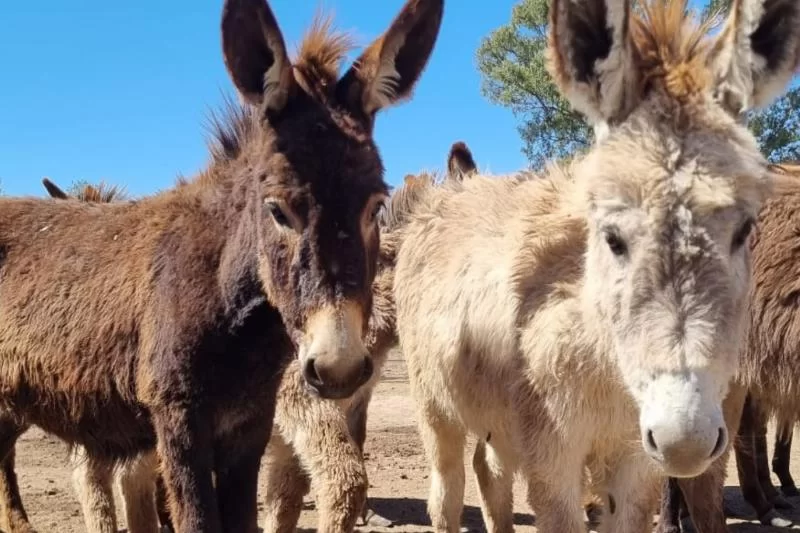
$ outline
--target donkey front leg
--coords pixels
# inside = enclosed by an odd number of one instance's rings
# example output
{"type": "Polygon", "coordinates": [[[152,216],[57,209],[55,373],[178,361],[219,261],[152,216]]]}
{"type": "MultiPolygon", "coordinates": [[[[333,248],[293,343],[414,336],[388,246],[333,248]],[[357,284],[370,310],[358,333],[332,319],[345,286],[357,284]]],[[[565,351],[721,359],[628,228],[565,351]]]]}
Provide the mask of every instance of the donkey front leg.
{"type": "Polygon", "coordinates": [[[648,533],[652,531],[652,511],[657,501],[660,491],[661,485],[659,476],[654,472],[648,458],[637,455],[624,456],[609,464],[611,475],[607,485],[607,499],[603,516],[600,523],[599,533],[648,533]]]}
{"type": "MultiPolygon", "coordinates": [[[[528,502],[536,517],[537,532],[546,533],[585,533],[586,529],[583,519],[582,498],[582,464],[579,460],[574,463],[557,463],[563,466],[557,476],[550,472],[527,469],[526,475],[528,483],[528,502]]],[[[602,524],[608,511],[604,511],[602,524]]]]}
{"type": "Polygon", "coordinates": [[[101,460],[88,456],[83,448],[80,447],[71,453],[70,462],[73,466],[73,487],[81,506],[87,533],[117,533],[116,515],[112,485],[114,466],[113,462],[101,460]]]}
{"type": "Polygon", "coordinates": [[[315,416],[314,423],[297,429],[292,439],[292,443],[301,463],[310,474],[316,491],[317,507],[319,514],[318,529],[319,533],[328,533],[352,531],[365,508],[368,483],[361,450],[351,436],[346,418],[340,408],[331,402],[314,409],[315,416]]]}
{"type": "Polygon", "coordinates": [[[728,463],[729,452],[725,452],[700,476],[693,478],[681,479],[677,481],[683,494],[683,501],[688,510],[697,533],[727,533],[728,529],[726,523],[723,502],[723,489],[726,476],[726,467],[728,463]]]}
{"type": "Polygon", "coordinates": [[[303,503],[303,499],[310,489],[310,478],[302,467],[292,447],[284,439],[277,431],[272,436],[266,456],[267,486],[265,491],[266,499],[265,511],[266,515],[263,529],[263,533],[293,533],[296,529],[303,503]]]}
{"type": "Polygon", "coordinates": [[[226,533],[254,533],[258,531],[257,519],[258,503],[257,494],[258,476],[261,459],[265,452],[272,428],[272,416],[265,416],[250,421],[238,430],[225,436],[216,446],[215,460],[216,484],[222,530],[226,533]]]}
{"type": "MultiPolygon", "coordinates": [[[[352,439],[354,440],[363,461],[366,435],[368,407],[372,394],[371,387],[369,390],[363,389],[357,394],[347,413],[347,422],[352,439]]],[[[369,499],[367,495],[360,517],[363,525],[368,525],[374,527],[392,527],[393,521],[380,515],[370,507],[369,499]]],[[[364,468],[365,482],[365,488],[368,484],[366,468],[364,468]]]]}
{"type": "Polygon", "coordinates": [[[663,480],[662,487],[659,517],[656,533],[681,533],[681,525],[680,516],[683,505],[685,505],[680,487],[676,478],[667,477],[663,480]]]}
{"type": "Polygon", "coordinates": [[[219,512],[219,508],[212,478],[214,452],[211,429],[208,416],[203,416],[182,407],[161,410],[153,413],[153,420],[156,431],[158,444],[157,449],[162,465],[162,470],[170,512],[176,533],[223,533],[219,512]]]}

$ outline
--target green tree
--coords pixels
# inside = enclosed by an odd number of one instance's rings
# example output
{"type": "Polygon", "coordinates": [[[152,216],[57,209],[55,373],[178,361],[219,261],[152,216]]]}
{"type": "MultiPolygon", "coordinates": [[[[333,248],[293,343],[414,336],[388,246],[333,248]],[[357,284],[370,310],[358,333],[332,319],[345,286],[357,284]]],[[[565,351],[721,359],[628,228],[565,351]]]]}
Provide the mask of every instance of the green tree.
{"type": "Polygon", "coordinates": [[[478,67],[482,76],[482,91],[491,101],[510,108],[520,121],[519,130],[524,146],[523,151],[534,168],[539,168],[549,159],[566,157],[589,146],[592,140],[592,132],[580,114],[572,110],[566,100],[561,97],[545,68],[545,58],[548,4],[548,0],[523,0],[513,7],[510,23],[499,28],[484,39],[477,53],[478,67]]]}
{"type": "MultiPolygon", "coordinates": [[[[540,168],[547,160],[568,157],[588,147],[592,140],[592,132],[581,115],[573,111],[557,90],[546,70],[545,64],[548,0],[521,0],[513,7],[510,22],[489,34],[482,42],[477,52],[477,63],[482,79],[482,92],[490,101],[511,109],[520,122],[518,127],[523,143],[523,151],[533,168],[540,168]]],[[[767,109],[750,115],[749,125],[756,136],[765,155],[773,162],[788,159],[800,159],[800,86],[796,86],[767,109]]],[[[724,13],[730,5],[730,0],[709,0],[702,13],[706,17],[724,13]]]]}

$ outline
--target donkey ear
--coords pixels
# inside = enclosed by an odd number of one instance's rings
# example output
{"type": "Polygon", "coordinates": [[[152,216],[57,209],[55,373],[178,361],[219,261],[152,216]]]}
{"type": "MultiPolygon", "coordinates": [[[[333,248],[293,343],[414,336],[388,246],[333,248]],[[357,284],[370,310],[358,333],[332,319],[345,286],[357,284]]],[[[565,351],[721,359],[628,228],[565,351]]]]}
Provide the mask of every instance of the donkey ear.
{"type": "Polygon", "coordinates": [[[454,179],[461,181],[472,174],[477,172],[477,167],[470,150],[464,142],[457,142],[452,145],[448,158],[448,174],[450,179],[454,179]]]}
{"type": "Polygon", "coordinates": [[[734,0],[724,29],[714,44],[710,55],[712,67],[717,77],[717,95],[730,111],[736,114],[767,105],[784,91],[800,64],[800,0],[734,0]]]}
{"type": "Polygon", "coordinates": [[[223,9],[221,26],[224,61],[234,84],[245,100],[252,104],[262,106],[274,111],[279,111],[285,106],[294,82],[291,65],[282,35],[274,15],[265,0],[226,0],[223,9]]]}
{"type": "Polygon", "coordinates": [[[49,195],[54,198],[59,199],[68,199],[69,197],[66,193],[47,178],[45,177],[42,182],[49,195]]]}
{"type": "Polygon", "coordinates": [[[420,76],[431,54],[439,32],[444,6],[444,0],[409,0],[386,32],[372,43],[354,63],[337,85],[337,92],[341,101],[350,107],[371,117],[376,112],[410,96],[413,88],[420,76]]]}
{"type": "Polygon", "coordinates": [[[631,12],[629,0],[552,0],[550,7],[547,61],[549,70],[561,92],[576,110],[584,114],[592,124],[602,121],[613,123],[624,118],[630,108],[630,98],[636,95],[630,86],[635,86],[637,73],[633,55],[633,45],[629,27],[631,12]]]}

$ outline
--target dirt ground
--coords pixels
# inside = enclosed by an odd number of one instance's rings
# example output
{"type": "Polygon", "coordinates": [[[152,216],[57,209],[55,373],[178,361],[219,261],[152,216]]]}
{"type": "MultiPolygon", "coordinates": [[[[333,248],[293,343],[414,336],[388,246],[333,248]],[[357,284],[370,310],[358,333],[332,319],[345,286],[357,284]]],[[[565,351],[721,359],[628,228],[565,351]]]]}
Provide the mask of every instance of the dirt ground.
{"type": "MultiPolygon", "coordinates": [[[[431,531],[425,508],[429,481],[427,464],[414,424],[413,405],[404,364],[395,351],[384,371],[384,378],[373,397],[369,417],[369,432],[366,447],[372,508],[382,516],[392,520],[395,525],[390,528],[362,526],[359,531],[414,532],[431,531]]],[[[67,465],[66,448],[62,442],[34,428],[21,438],[17,450],[17,471],[25,504],[33,524],[39,532],[77,533],[85,530],[79,508],[71,488],[71,472],[67,465]]],[[[743,501],[737,486],[734,461],[729,466],[726,505],[736,517],[729,520],[731,533],[776,533],[786,530],[762,526],[756,522],[751,510],[743,501]]],[[[483,528],[476,490],[476,484],[468,463],[465,508],[462,522],[465,530],[482,532],[483,528]]],[[[519,482],[515,488],[515,522],[517,532],[535,532],[535,520],[524,500],[524,486],[519,482]]],[[[317,524],[312,494],[307,497],[299,526],[302,531],[314,531],[317,524]]],[[[800,478],[800,452],[796,446],[792,456],[793,473],[800,478]]],[[[786,515],[800,523],[800,500],[794,500],[798,510],[786,515]]],[[[471,456],[471,442],[466,455],[467,462],[471,456]]],[[[124,524],[120,516],[120,529],[124,532],[124,524]]],[[[262,475],[260,486],[263,494],[264,480],[262,475]]]]}

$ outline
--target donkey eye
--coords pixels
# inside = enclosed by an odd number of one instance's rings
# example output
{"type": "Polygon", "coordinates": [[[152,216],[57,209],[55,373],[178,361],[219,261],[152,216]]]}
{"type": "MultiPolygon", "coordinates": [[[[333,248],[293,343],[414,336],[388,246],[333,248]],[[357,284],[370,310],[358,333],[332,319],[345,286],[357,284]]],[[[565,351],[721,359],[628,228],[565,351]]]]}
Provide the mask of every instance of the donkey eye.
{"type": "Polygon", "coordinates": [[[267,202],[266,207],[277,224],[284,227],[291,228],[291,223],[289,219],[280,207],[276,202],[267,202]]]}
{"type": "Polygon", "coordinates": [[[737,231],[734,235],[732,240],[731,247],[731,251],[732,253],[737,251],[744,245],[752,230],[754,225],[754,219],[747,219],[737,231]]]}
{"type": "Polygon", "coordinates": [[[605,234],[605,240],[611,251],[614,255],[618,256],[622,256],[626,254],[627,250],[627,246],[618,234],[614,232],[608,231],[605,234]]]}
{"type": "Polygon", "coordinates": [[[377,202],[372,211],[370,215],[370,222],[374,222],[377,218],[384,207],[384,202],[377,202]]]}

